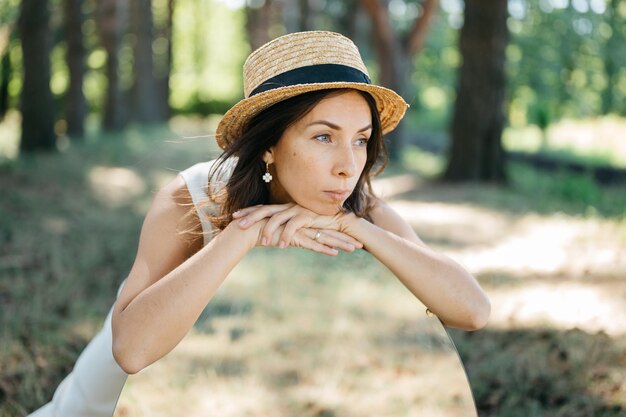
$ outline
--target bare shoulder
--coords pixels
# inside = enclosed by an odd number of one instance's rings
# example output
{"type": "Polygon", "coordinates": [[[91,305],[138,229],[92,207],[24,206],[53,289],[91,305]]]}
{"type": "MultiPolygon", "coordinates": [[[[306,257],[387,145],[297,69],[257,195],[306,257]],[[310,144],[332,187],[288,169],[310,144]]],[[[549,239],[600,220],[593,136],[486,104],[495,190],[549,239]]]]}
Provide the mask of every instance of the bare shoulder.
{"type": "Polygon", "coordinates": [[[116,303],[116,309],[123,309],[142,291],[166,275],[199,250],[203,244],[200,238],[190,243],[190,239],[179,232],[191,228],[195,230],[201,229],[200,223],[193,209],[193,204],[185,182],[181,175],[177,175],[154,195],[151,205],[144,219],[135,260],[122,291],[116,303]]]}
{"type": "Polygon", "coordinates": [[[146,215],[142,229],[142,234],[154,232],[159,233],[168,233],[175,243],[184,243],[187,248],[186,257],[191,256],[201,248],[202,244],[201,240],[196,240],[191,242],[179,232],[192,229],[196,231],[202,231],[200,222],[194,208],[193,202],[189,191],[183,178],[180,174],[167,183],[155,194],[151,205],[146,215]]]}
{"type": "Polygon", "coordinates": [[[373,223],[379,227],[406,239],[425,246],[425,243],[421,240],[413,229],[403,217],[388,204],[384,201],[377,198],[374,207],[370,212],[370,214],[373,223]]]}

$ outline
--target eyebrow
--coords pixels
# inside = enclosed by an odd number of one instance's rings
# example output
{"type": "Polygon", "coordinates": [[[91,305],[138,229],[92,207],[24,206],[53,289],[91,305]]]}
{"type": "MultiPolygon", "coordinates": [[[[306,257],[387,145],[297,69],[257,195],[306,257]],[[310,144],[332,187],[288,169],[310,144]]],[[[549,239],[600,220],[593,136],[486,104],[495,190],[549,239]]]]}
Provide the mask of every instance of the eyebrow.
{"type": "MultiPolygon", "coordinates": [[[[316,124],[320,124],[325,125],[335,130],[342,130],[341,127],[335,124],[325,120],[319,120],[312,122],[307,125],[306,128],[316,124]]],[[[368,124],[368,125],[358,130],[357,132],[362,132],[368,130],[372,128],[371,124],[368,124]]]]}

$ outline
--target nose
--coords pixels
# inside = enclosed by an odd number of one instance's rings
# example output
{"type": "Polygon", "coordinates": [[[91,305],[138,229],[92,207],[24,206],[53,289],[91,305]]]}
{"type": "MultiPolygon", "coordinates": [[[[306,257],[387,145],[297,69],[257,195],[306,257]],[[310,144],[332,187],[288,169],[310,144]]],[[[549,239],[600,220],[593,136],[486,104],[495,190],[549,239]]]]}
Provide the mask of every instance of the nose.
{"type": "Polygon", "coordinates": [[[353,177],[357,172],[357,162],[355,158],[355,152],[352,146],[342,146],[337,148],[335,154],[335,158],[333,169],[333,174],[336,176],[347,178],[353,177]]]}

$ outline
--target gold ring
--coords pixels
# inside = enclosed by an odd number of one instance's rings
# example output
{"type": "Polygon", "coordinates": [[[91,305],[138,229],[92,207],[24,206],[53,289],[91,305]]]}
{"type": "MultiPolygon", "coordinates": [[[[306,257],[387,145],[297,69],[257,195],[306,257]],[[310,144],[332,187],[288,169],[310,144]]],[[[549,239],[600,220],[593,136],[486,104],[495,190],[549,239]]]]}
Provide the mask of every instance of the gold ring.
{"type": "Polygon", "coordinates": [[[318,240],[320,237],[322,233],[320,230],[318,230],[313,239],[314,241],[318,241],[318,240]]]}

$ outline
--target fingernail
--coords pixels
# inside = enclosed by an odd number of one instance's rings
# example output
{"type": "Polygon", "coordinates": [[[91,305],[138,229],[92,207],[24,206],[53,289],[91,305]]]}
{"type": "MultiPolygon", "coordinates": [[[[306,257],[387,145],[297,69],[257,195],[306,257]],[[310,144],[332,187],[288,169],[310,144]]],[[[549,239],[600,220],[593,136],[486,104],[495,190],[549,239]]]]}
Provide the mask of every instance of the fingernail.
{"type": "Polygon", "coordinates": [[[335,256],[336,255],[340,252],[336,249],[331,249],[331,254],[332,252],[335,256]]]}
{"type": "Polygon", "coordinates": [[[240,221],[239,224],[240,226],[244,226],[248,224],[248,220],[246,219],[244,219],[240,221]]]}
{"type": "Polygon", "coordinates": [[[349,251],[353,251],[355,250],[355,246],[351,244],[348,244],[347,246],[349,251]]]}
{"type": "Polygon", "coordinates": [[[263,237],[261,241],[262,246],[267,246],[267,238],[265,237],[263,237]]]}
{"type": "Polygon", "coordinates": [[[286,243],[284,241],[280,241],[279,246],[282,249],[286,247],[286,243]]]}

